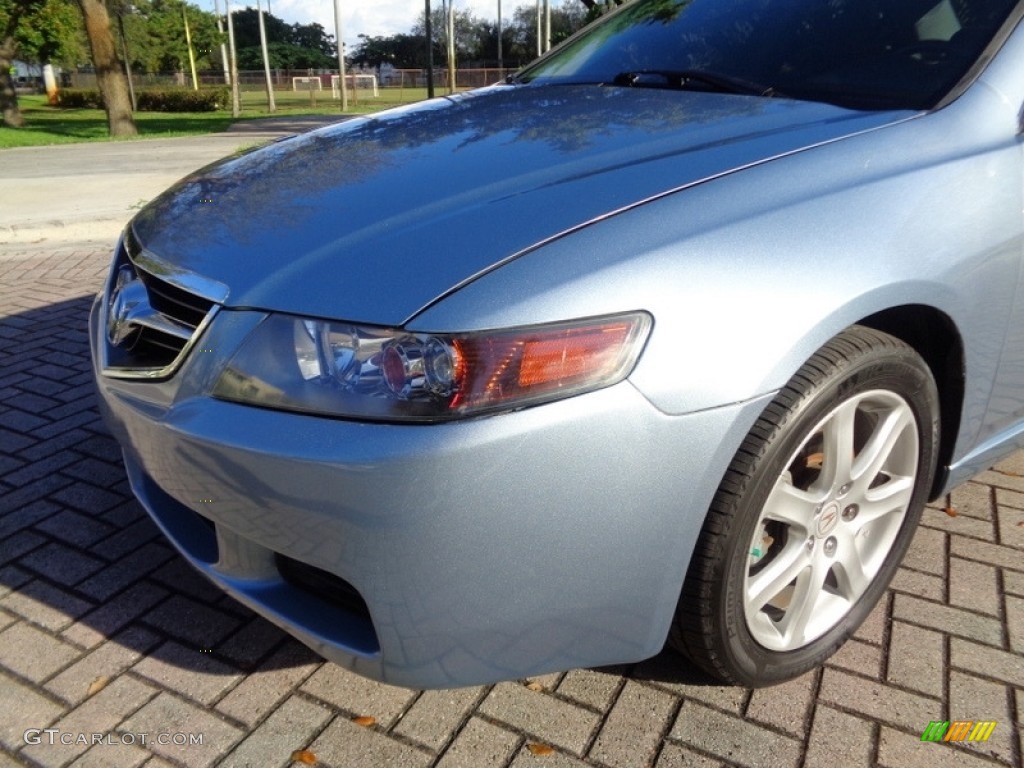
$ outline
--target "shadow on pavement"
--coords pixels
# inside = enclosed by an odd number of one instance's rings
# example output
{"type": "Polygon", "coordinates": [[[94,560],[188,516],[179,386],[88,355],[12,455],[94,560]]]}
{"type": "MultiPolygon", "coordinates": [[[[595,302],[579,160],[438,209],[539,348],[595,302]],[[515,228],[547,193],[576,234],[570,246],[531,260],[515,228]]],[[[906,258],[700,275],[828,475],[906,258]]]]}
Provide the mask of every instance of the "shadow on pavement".
{"type": "Polygon", "coordinates": [[[0,540],[0,606],[60,635],[65,640],[90,648],[109,638],[158,662],[207,674],[227,674],[316,661],[320,658],[201,578],[172,548],[131,494],[116,443],[108,434],[97,409],[89,360],[87,320],[93,297],[87,295],[0,319],[0,370],[0,540]]]}

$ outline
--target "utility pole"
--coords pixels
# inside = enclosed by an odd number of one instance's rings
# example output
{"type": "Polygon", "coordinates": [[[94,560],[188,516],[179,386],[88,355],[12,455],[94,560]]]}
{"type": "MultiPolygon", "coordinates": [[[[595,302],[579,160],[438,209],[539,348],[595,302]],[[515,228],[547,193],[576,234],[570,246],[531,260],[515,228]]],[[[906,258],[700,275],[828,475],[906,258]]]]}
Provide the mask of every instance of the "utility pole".
{"type": "Polygon", "coordinates": [[[230,54],[230,79],[232,94],[232,116],[237,119],[240,115],[240,88],[237,64],[237,58],[232,13],[230,6],[230,0],[225,0],[230,54]]]}
{"type": "MultiPolygon", "coordinates": [[[[225,83],[230,85],[231,81],[230,72],[230,68],[226,46],[222,40],[220,47],[220,51],[225,83]]],[[[224,25],[220,10],[219,0],[214,0],[215,8],[215,14],[217,18],[217,29],[219,34],[223,40],[224,29],[224,25]]]]}
{"type": "Polygon", "coordinates": [[[502,39],[503,31],[502,11],[501,0],[497,0],[497,52],[499,75],[499,79],[503,77],[503,43],[502,39]]]}
{"type": "Polygon", "coordinates": [[[542,40],[543,35],[542,26],[542,0],[536,0],[536,30],[537,52],[538,57],[544,54],[542,40]]]}
{"type": "Polygon", "coordinates": [[[183,3],[182,8],[185,33],[189,56],[190,66],[193,88],[195,90],[199,90],[196,66],[189,25],[187,15],[187,4],[183,3]]]}
{"type": "Polygon", "coordinates": [[[456,87],[456,67],[455,44],[455,21],[454,0],[448,0],[448,11],[446,23],[447,27],[447,55],[448,89],[450,94],[455,93],[456,87]]]}
{"type": "Polygon", "coordinates": [[[545,53],[551,49],[551,11],[550,0],[543,0],[544,10],[544,51],[545,53]]]}
{"type": "Polygon", "coordinates": [[[427,82],[428,98],[434,98],[435,94],[434,85],[434,66],[433,51],[432,28],[431,9],[430,0],[425,0],[425,31],[427,54],[427,82]]]}
{"type": "Polygon", "coordinates": [[[123,18],[125,7],[121,5],[116,8],[125,67],[133,113],[137,110],[137,101],[134,86],[129,53],[123,18]]]}
{"type": "Polygon", "coordinates": [[[258,19],[262,54],[264,65],[268,103],[268,111],[272,113],[276,111],[276,106],[274,97],[272,77],[271,76],[263,12],[260,0],[257,0],[258,19]]]}
{"type": "Polygon", "coordinates": [[[346,71],[344,55],[343,30],[341,4],[341,0],[334,0],[334,7],[336,30],[337,54],[338,58],[339,72],[340,106],[342,112],[347,111],[348,105],[348,97],[346,83],[346,71]]]}

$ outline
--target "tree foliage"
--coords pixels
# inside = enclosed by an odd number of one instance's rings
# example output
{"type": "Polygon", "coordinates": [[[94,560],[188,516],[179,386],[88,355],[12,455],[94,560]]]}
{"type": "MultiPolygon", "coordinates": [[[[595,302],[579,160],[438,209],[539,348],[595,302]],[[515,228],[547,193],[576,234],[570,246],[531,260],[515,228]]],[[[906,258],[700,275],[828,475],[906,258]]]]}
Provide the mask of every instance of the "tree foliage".
{"type": "Polygon", "coordinates": [[[17,96],[11,76],[11,68],[15,59],[35,63],[76,64],[85,58],[85,39],[80,14],[70,0],[0,0],[0,109],[3,115],[3,124],[14,128],[23,123],[17,103],[17,96]]]}
{"type": "MultiPolygon", "coordinates": [[[[71,0],[43,0],[37,3],[21,2],[23,6],[34,6],[29,14],[22,17],[16,36],[18,47],[18,58],[23,61],[40,64],[49,63],[65,66],[74,66],[87,59],[87,44],[79,10],[71,0]]],[[[1,8],[7,0],[0,0],[1,8]]]]}
{"type": "Polygon", "coordinates": [[[201,70],[219,68],[219,48],[222,38],[216,27],[216,16],[182,0],[135,0],[129,2],[118,0],[110,4],[113,11],[119,18],[119,25],[124,31],[124,43],[133,71],[147,73],[162,73],[188,70],[189,56],[185,32],[185,20],[187,16],[197,68],[201,70]]]}
{"type": "MultiPolygon", "coordinates": [[[[398,68],[419,68],[426,67],[425,18],[423,13],[409,33],[386,36],[359,36],[360,41],[349,58],[356,64],[368,67],[390,64],[398,68]]],[[[457,9],[455,13],[455,38],[456,58],[461,66],[496,66],[498,59],[498,21],[480,18],[467,11],[457,9]]],[[[516,8],[511,18],[504,19],[501,32],[503,65],[517,68],[535,58],[537,53],[536,6],[532,3],[516,8]]],[[[559,6],[552,6],[552,44],[558,43],[598,16],[608,5],[603,2],[592,2],[592,9],[583,3],[567,0],[559,6]]],[[[444,61],[447,42],[447,27],[444,10],[435,6],[431,14],[434,60],[437,65],[444,61]]]]}
{"type": "MultiPolygon", "coordinates": [[[[412,34],[399,34],[387,36],[370,36],[359,34],[359,43],[352,54],[348,57],[353,63],[366,67],[377,67],[384,64],[389,64],[401,70],[426,67],[426,51],[423,37],[412,34]]],[[[435,51],[435,56],[441,55],[435,51]]]]}
{"type": "MultiPolygon", "coordinates": [[[[305,24],[290,24],[265,11],[264,18],[269,59],[271,68],[296,69],[327,69],[337,66],[337,52],[334,36],[327,33],[323,26],[317,23],[305,24]]],[[[263,63],[260,42],[257,9],[245,8],[234,13],[233,18],[239,69],[262,69],[263,63]]]]}

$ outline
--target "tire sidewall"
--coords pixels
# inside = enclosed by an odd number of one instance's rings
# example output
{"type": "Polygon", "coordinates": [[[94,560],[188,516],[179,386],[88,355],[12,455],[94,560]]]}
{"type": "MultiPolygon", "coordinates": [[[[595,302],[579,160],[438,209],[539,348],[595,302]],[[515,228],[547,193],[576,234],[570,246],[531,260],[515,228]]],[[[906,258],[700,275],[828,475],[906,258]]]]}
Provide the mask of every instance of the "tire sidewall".
{"type": "Polygon", "coordinates": [[[938,444],[937,394],[934,382],[924,362],[909,348],[872,349],[858,359],[830,367],[828,374],[802,392],[774,433],[762,442],[763,459],[757,464],[743,493],[733,501],[734,523],[724,542],[720,576],[724,589],[719,605],[720,648],[724,648],[729,666],[743,684],[758,685],[785,680],[821,664],[857,629],[881,598],[912,539],[934,476],[938,444]],[[787,652],[772,651],[759,644],[748,630],[744,608],[744,585],[749,563],[749,544],[771,490],[811,431],[828,413],[853,396],[873,390],[886,390],[900,395],[909,405],[918,426],[918,470],[914,490],[901,527],[878,574],[847,615],[823,635],[802,648],[787,652]]]}

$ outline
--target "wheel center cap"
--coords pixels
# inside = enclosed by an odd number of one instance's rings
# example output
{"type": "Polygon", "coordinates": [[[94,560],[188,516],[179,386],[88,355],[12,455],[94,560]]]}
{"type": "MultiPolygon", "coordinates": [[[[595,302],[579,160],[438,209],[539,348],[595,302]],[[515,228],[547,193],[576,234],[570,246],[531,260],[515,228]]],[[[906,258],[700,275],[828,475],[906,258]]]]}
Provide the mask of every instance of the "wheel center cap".
{"type": "Polygon", "coordinates": [[[838,523],[841,513],[840,505],[836,501],[832,501],[824,506],[816,522],[816,535],[823,538],[829,535],[834,529],[838,523]]]}

